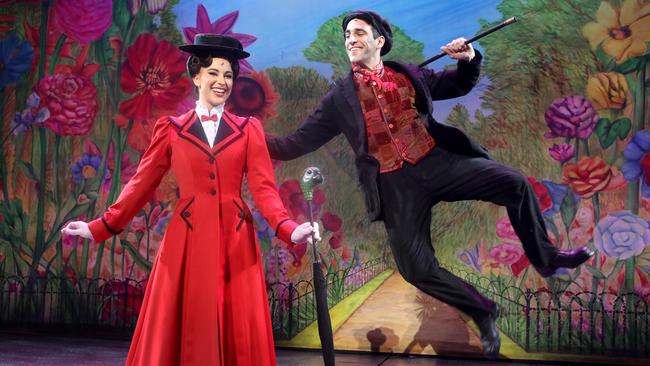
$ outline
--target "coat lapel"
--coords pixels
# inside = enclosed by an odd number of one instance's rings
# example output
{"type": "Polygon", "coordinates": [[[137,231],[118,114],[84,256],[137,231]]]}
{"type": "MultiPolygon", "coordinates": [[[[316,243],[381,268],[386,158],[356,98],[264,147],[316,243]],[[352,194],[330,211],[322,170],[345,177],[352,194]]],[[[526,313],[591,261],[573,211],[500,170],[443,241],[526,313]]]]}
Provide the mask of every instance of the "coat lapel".
{"type": "Polygon", "coordinates": [[[360,102],[356,90],[352,74],[351,71],[346,78],[342,79],[339,85],[340,90],[343,97],[344,103],[351,113],[345,113],[344,115],[349,116],[349,125],[356,130],[354,134],[356,138],[358,145],[363,147],[363,152],[367,151],[367,145],[366,128],[363,114],[360,102]]]}
{"type": "Polygon", "coordinates": [[[172,123],[179,127],[179,136],[188,141],[194,146],[210,157],[214,157],[243,135],[243,126],[247,123],[248,119],[240,121],[241,118],[224,111],[221,118],[213,146],[211,149],[200,121],[194,110],[192,110],[178,117],[170,117],[172,123]]]}
{"type": "Polygon", "coordinates": [[[222,151],[232,144],[236,140],[243,136],[243,128],[248,121],[248,118],[244,119],[240,117],[233,115],[225,111],[222,115],[214,145],[212,149],[214,155],[215,155],[222,151]]]}

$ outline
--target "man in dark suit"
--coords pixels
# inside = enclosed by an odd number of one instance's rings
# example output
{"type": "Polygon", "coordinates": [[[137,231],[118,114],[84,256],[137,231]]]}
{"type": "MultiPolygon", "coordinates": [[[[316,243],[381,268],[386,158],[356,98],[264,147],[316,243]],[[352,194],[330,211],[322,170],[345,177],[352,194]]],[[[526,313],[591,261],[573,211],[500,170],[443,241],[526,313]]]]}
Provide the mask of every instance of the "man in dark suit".
{"type": "Polygon", "coordinates": [[[314,151],[340,133],[345,135],[355,153],[359,179],[371,221],[383,220],[398,269],[406,280],[424,292],[469,314],[479,327],[484,353],[492,358],[499,354],[500,340],[495,321],[500,313],[496,303],[484,297],[472,286],[439,266],[430,238],[431,208],[440,201],[480,200],[492,202],[506,207],[513,226],[531,263],[544,276],[550,276],[560,267],[576,267],[594,255],[585,248],[570,251],[561,251],[553,247],[548,237],[536,197],[525,176],[513,169],[495,162],[483,148],[459,130],[436,122],[431,115],[432,109],[431,101],[454,98],[467,94],[478,81],[482,55],[461,37],[440,49],[458,61],[457,69],[435,73],[430,70],[395,62],[383,62],[380,58],[391,50],[392,33],[389,23],[377,13],[369,11],[354,11],[344,18],[342,25],[346,50],[352,65],[350,74],[338,82],[321,101],[316,110],[306,118],[294,133],[285,137],[267,136],[267,143],[272,159],[289,160],[314,151]]]}

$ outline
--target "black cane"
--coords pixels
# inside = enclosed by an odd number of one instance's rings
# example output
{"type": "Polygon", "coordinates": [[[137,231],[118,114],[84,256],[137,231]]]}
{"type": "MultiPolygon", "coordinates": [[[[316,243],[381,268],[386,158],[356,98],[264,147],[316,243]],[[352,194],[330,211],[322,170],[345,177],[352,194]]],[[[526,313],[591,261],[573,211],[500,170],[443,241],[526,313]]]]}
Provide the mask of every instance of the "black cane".
{"type": "MultiPolygon", "coordinates": [[[[488,29],[469,39],[465,41],[465,45],[473,42],[504,27],[511,24],[515,23],[518,19],[516,17],[512,17],[493,27],[488,29]]],[[[445,56],[446,54],[444,51],[426,60],[417,66],[422,67],[428,64],[445,56]]]]}
{"type": "MultiPolygon", "coordinates": [[[[316,305],[317,321],[319,336],[321,343],[323,357],[325,366],[335,366],[335,359],[331,321],[328,308],[327,299],[327,285],[321,268],[321,264],[316,247],[315,235],[312,233],[312,245],[313,261],[312,265],[314,286],[314,293],[316,305]]],[[[305,170],[300,184],[308,206],[310,224],[313,226],[314,223],[312,205],[313,195],[313,190],[316,185],[322,183],[323,179],[319,169],[315,167],[310,167],[305,170]]]]}

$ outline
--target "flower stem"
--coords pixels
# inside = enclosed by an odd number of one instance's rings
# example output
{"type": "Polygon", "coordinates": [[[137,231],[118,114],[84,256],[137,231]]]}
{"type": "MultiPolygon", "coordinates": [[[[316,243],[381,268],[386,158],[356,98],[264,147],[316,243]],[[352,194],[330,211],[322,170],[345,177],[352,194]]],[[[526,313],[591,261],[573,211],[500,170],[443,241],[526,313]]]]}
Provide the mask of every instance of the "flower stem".
{"type": "MultiPolygon", "coordinates": [[[[34,148],[33,152],[38,154],[39,168],[37,186],[38,184],[36,223],[36,231],[33,255],[29,275],[36,276],[41,257],[45,249],[43,246],[44,241],[44,225],[46,177],[47,151],[47,139],[45,127],[34,127],[34,136],[38,136],[39,146],[33,143],[34,148]]],[[[47,51],[47,33],[48,17],[50,1],[44,1],[41,5],[41,28],[40,49],[38,69],[38,80],[42,79],[44,75],[45,63],[45,58],[47,51]]]]}
{"type": "Polygon", "coordinates": [[[56,65],[58,61],[59,56],[66,39],[66,36],[63,32],[57,41],[57,42],[52,56],[50,62],[48,73],[50,75],[54,73],[56,65]]]}
{"type": "MultiPolygon", "coordinates": [[[[631,135],[635,134],[639,131],[644,130],[645,124],[645,89],[646,67],[646,61],[640,61],[638,71],[637,69],[636,87],[632,89],[634,100],[634,122],[633,120],[631,135]]],[[[628,182],[628,185],[626,201],[626,209],[635,214],[638,215],[639,211],[639,204],[640,182],[637,178],[637,180],[628,182]]]]}
{"type": "Polygon", "coordinates": [[[594,218],[595,224],[596,222],[597,224],[600,219],[600,215],[599,194],[597,191],[592,197],[593,208],[594,218]]]}

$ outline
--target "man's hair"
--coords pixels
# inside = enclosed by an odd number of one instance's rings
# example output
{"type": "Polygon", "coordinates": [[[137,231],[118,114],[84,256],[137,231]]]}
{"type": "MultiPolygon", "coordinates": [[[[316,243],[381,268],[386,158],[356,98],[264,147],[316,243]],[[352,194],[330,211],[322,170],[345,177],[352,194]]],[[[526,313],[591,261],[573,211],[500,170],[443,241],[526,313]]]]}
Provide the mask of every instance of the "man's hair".
{"type": "Polygon", "coordinates": [[[348,24],[351,20],[356,19],[362,20],[368,24],[369,24],[372,29],[374,38],[376,39],[380,36],[383,36],[385,41],[381,49],[380,55],[385,55],[392,49],[392,31],[390,25],[387,20],[377,13],[369,10],[357,10],[351,12],[343,18],[342,25],[343,32],[345,33],[348,24]]]}
{"type": "Polygon", "coordinates": [[[226,55],[212,54],[208,54],[206,55],[190,55],[187,61],[187,69],[190,76],[192,78],[198,74],[199,74],[201,68],[207,68],[212,64],[213,58],[221,58],[226,59],[230,63],[233,73],[233,79],[236,79],[239,73],[239,61],[233,58],[226,55]]]}

